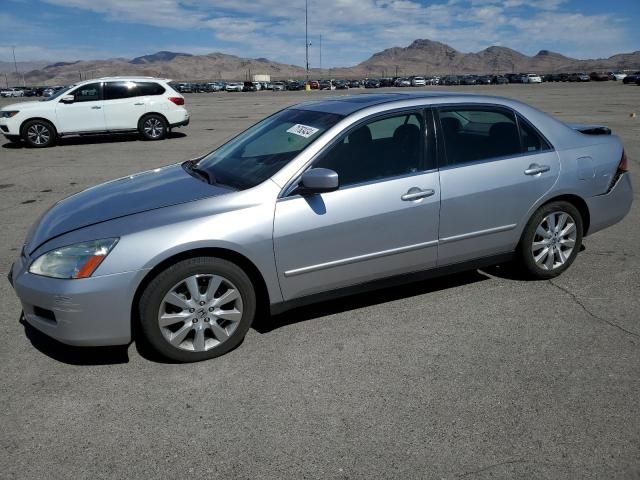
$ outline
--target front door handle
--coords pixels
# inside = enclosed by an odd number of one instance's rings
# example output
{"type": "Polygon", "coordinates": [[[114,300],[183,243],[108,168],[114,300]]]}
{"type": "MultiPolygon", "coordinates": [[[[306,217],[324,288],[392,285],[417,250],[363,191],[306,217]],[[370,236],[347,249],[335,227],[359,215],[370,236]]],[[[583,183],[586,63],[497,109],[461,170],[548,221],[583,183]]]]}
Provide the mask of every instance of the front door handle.
{"type": "Polygon", "coordinates": [[[95,110],[100,109],[103,107],[99,106],[92,106],[91,109],[97,109],[95,110]]]}
{"type": "Polygon", "coordinates": [[[524,172],[525,175],[529,175],[531,176],[547,172],[551,169],[549,165],[541,165],[534,163],[527,168],[524,172]]]}
{"type": "Polygon", "coordinates": [[[401,196],[401,200],[406,201],[412,201],[417,200],[431,196],[435,194],[435,190],[431,189],[421,189],[417,187],[411,187],[405,194],[401,196]]]}

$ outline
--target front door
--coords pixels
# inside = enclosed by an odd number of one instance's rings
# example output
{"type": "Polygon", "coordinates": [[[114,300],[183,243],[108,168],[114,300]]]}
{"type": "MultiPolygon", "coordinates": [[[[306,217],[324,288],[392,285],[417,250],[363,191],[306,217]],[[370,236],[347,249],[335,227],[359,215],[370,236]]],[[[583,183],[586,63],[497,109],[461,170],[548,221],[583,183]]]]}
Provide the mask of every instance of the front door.
{"type": "Polygon", "coordinates": [[[74,95],[74,101],[71,103],[64,103],[62,98],[57,100],[56,113],[57,122],[56,126],[59,133],[91,132],[102,131],[106,130],[102,96],[102,87],[100,82],[81,85],[66,95],[74,95]]]}
{"type": "Polygon", "coordinates": [[[395,275],[434,267],[437,262],[437,242],[440,196],[440,189],[433,148],[429,148],[434,133],[426,132],[423,112],[409,111],[368,120],[350,129],[316,160],[312,166],[332,169],[338,173],[341,186],[337,191],[309,196],[302,196],[294,193],[279,200],[276,205],[274,224],[274,249],[282,293],[286,300],[395,275]]]}

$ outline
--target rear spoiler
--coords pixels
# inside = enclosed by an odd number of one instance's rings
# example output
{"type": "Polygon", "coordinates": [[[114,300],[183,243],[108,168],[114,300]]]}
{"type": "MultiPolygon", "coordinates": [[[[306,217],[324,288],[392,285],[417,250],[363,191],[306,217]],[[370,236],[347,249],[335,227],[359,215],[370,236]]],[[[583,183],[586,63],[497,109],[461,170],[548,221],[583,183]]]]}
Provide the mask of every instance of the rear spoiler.
{"type": "Polygon", "coordinates": [[[580,124],[570,123],[565,124],[575,130],[588,135],[611,135],[612,132],[610,128],[605,126],[599,125],[580,124]]]}

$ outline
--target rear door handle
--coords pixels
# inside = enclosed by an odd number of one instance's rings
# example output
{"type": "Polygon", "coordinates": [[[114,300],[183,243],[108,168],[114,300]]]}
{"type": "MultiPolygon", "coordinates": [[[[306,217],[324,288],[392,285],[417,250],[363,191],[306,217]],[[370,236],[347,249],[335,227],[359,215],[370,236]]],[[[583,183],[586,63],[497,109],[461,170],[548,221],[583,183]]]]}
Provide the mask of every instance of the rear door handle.
{"type": "Polygon", "coordinates": [[[424,198],[429,197],[435,194],[435,190],[431,189],[421,189],[417,187],[413,187],[408,190],[408,192],[401,196],[401,200],[406,201],[411,201],[418,200],[424,198]]]}
{"type": "Polygon", "coordinates": [[[100,109],[103,107],[99,106],[92,106],[91,109],[97,109],[95,110],[100,109]]]}
{"type": "Polygon", "coordinates": [[[134,105],[139,106],[144,105],[144,102],[136,102],[138,103],[134,103],[134,105]]]}
{"type": "Polygon", "coordinates": [[[532,163],[524,172],[525,175],[529,175],[531,176],[547,172],[551,169],[549,165],[539,165],[535,163],[532,163]]]}

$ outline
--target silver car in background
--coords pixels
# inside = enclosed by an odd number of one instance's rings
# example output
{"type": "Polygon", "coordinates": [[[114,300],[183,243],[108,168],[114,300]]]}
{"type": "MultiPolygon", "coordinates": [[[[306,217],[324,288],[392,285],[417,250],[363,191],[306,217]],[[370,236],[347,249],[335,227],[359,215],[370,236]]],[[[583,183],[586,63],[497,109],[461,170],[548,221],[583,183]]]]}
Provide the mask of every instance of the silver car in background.
{"type": "Polygon", "coordinates": [[[46,212],[29,231],[19,259],[14,264],[9,277],[21,301],[26,322],[54,338],[72,345],[111,345],[131,342],[134,322],[139,322],[142,338],[164,356],[179,361],[195,361],[222,355],[239,344],[256,317],[339,295],[433,275],[516,260],[532,279],[554,278],[570,266],[580,250],[582,239],[621,220],[629,211],[633,195],[622,143],[605,126],[567,125],[523,103],[504,98],[443,93],[389,93],[338,97],[292,106],[266,118],[204,157],[108,182],[62,200],[46,212]]]}

